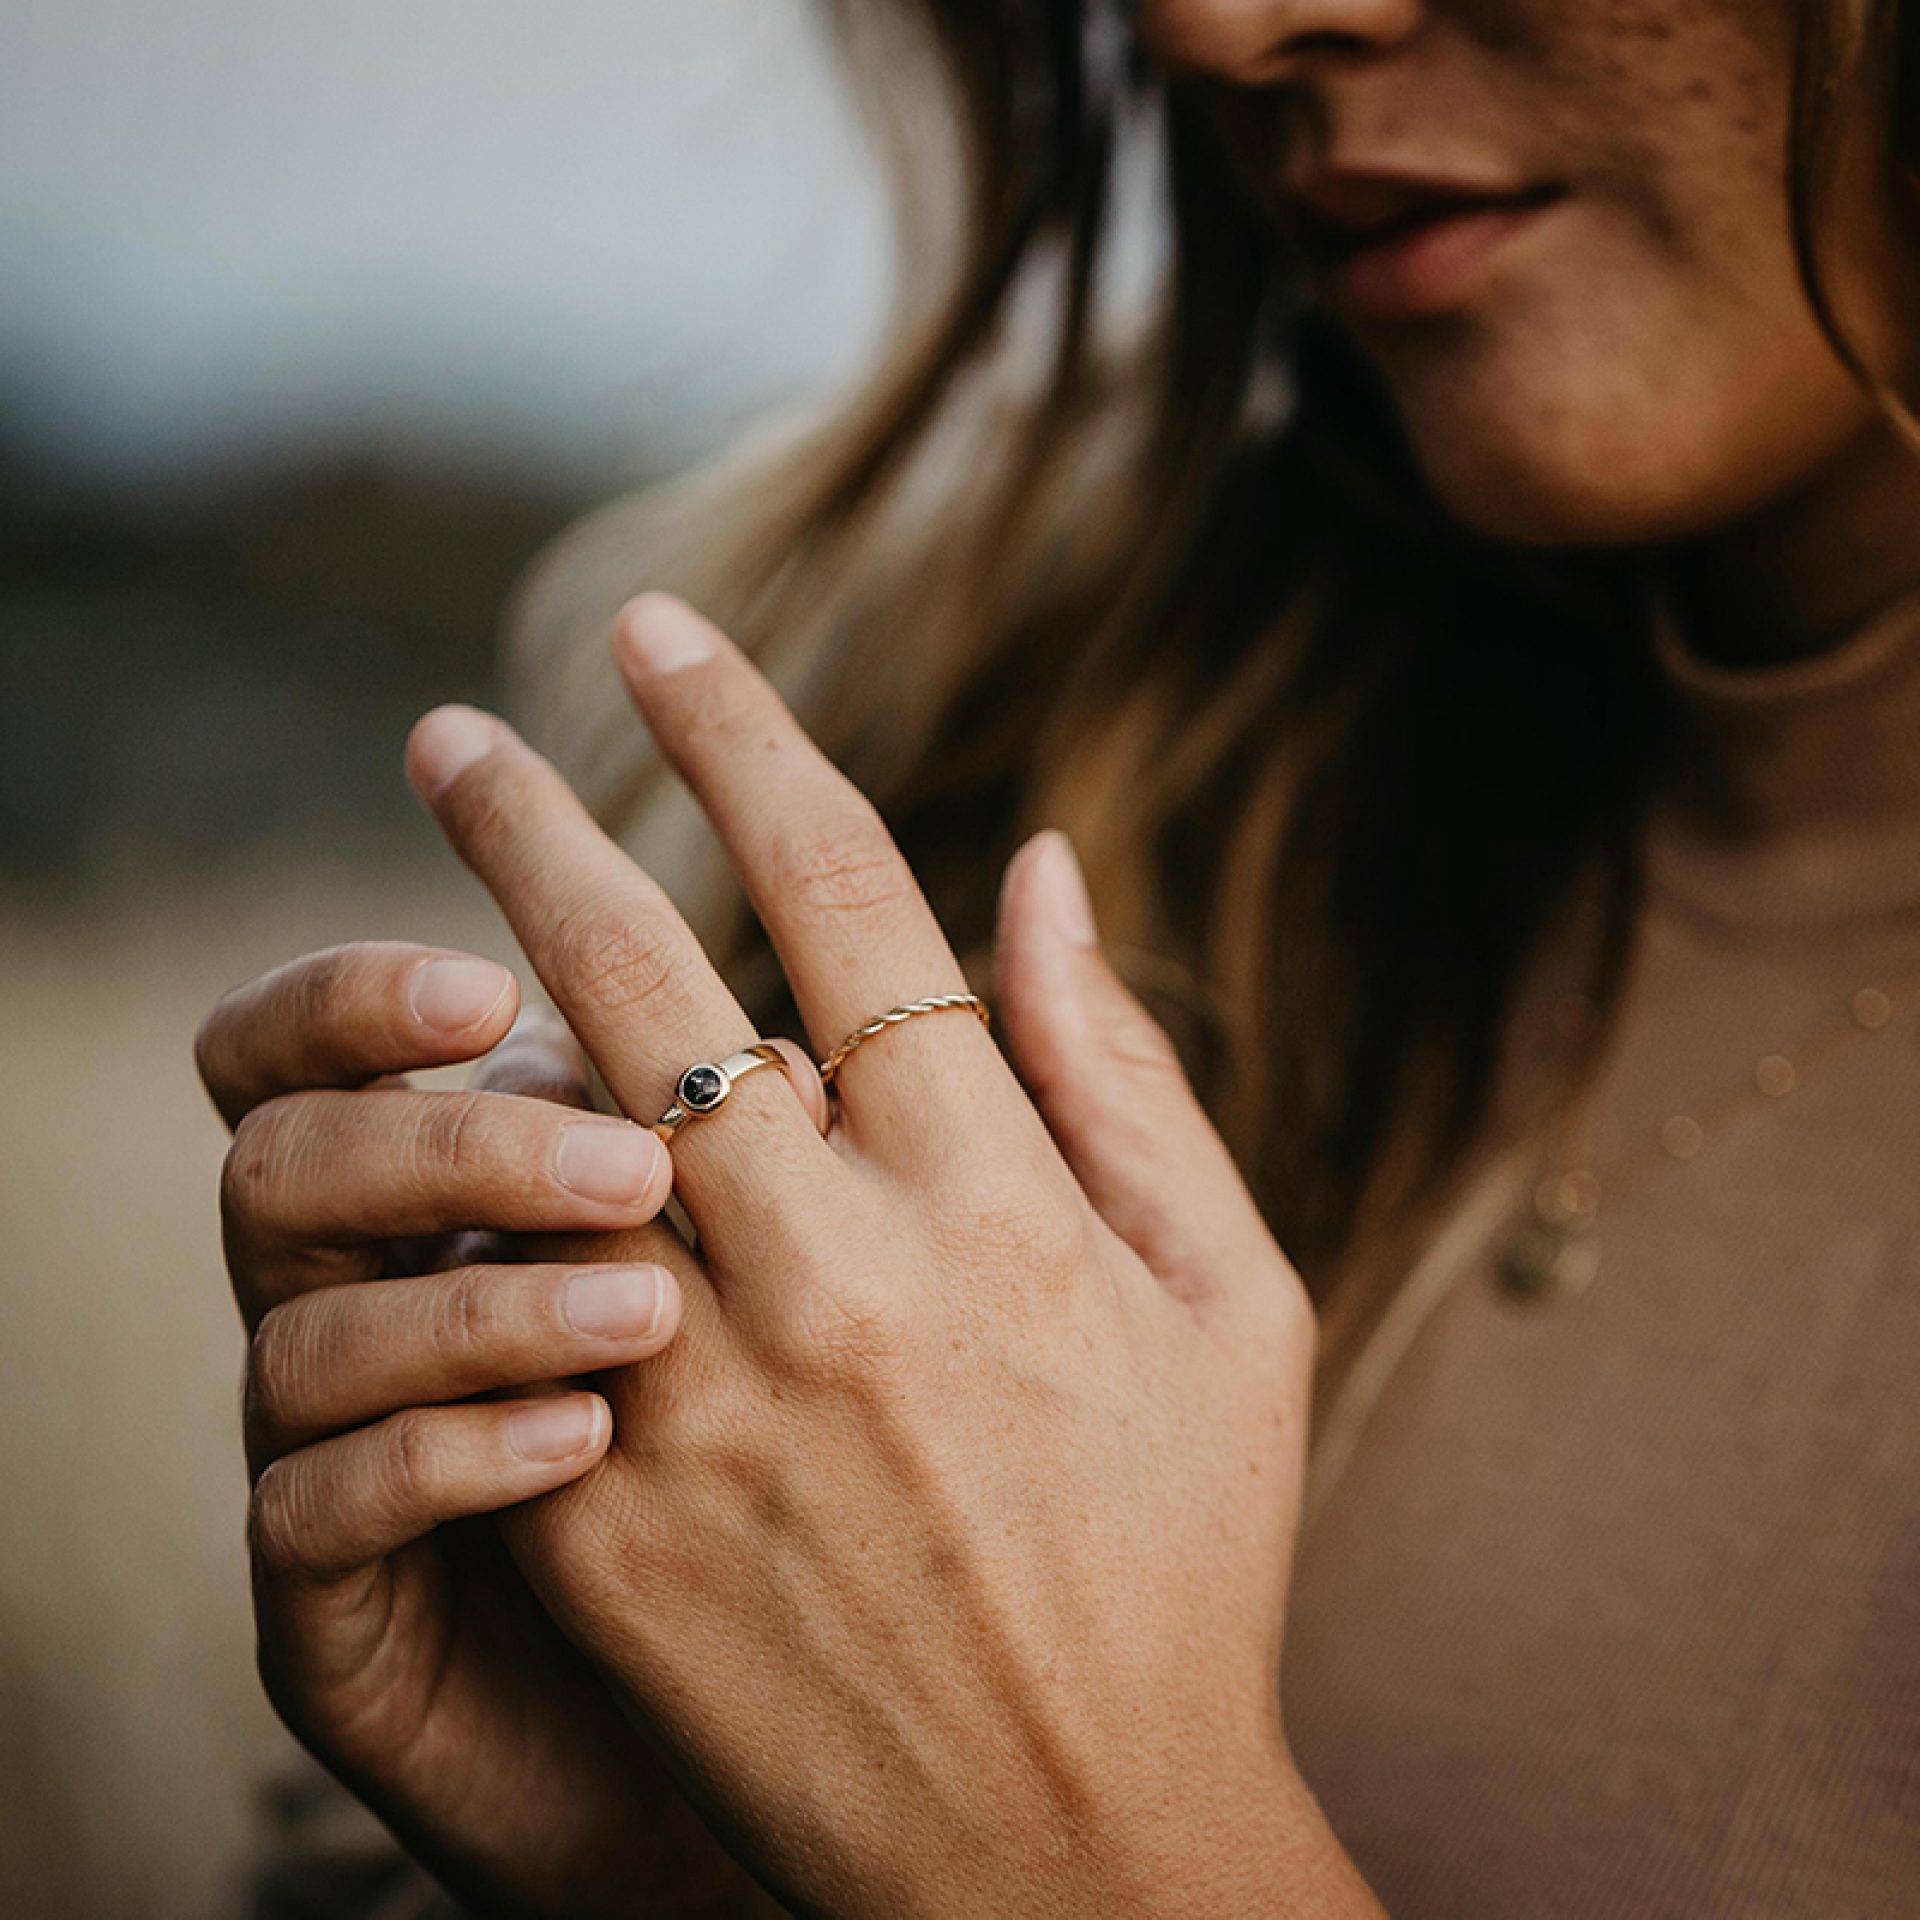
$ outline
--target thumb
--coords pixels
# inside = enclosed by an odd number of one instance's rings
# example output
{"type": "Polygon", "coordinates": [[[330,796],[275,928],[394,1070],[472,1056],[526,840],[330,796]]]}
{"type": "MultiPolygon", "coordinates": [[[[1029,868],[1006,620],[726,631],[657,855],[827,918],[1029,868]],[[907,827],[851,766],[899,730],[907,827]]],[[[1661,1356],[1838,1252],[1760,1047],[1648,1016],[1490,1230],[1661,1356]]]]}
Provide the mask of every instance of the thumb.
{"type": "Polygon", "coordinates": [[[1011,861],[1002,888],[996,949],[997,999],[1010,1052],[1059,1147],[1095,1209],[1173,1293],[1201,1307],[1250,1285],[1268,1291],[1285,1263],[1224,1144],[1194,1095],[1169,1036],[1118,978],[1101,952],[1086,884],[1067,836],[1050,830],[1032,838],[1011,861]]]}

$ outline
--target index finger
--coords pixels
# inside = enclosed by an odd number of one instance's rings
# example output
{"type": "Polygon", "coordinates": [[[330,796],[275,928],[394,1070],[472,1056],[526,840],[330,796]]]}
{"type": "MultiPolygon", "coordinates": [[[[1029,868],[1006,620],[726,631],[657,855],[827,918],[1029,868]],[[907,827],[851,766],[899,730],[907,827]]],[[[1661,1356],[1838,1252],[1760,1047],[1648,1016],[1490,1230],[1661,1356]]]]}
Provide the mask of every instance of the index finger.
{"type": "Polygon", "coordinates": [[[286,1092],[359,1087],[392,1073],[473,1059],[493,1047],[508,1030],[519,1004],[518,983],[508,968],[472,955],[402,942],[360,942],[303,955],[225,993],[196,1033],[194,1048],[197,1068],[211,1098],[230,1128],[254,1108],[286,1092]]]}

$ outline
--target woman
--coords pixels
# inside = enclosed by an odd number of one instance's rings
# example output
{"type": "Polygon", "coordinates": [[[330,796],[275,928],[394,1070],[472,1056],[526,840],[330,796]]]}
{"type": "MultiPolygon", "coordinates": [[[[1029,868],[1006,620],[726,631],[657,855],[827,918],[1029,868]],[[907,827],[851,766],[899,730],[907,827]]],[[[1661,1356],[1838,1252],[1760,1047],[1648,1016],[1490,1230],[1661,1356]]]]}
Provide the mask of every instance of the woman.
{"type": "MultiPolygon", "coordinates": [[[[1125,50],[1076,4],[845,10],[896,133],[928,139],[921,87],[946,86],[968,175],[960,270],[903,316],[900,354],[849,414],[562,543],[520,603],[531,714],[608,818],[624,818],[636,757],[602,679],[606,632],[652,737],[716,824],[793,992],[744,971],[757,1030],[654,886],[594,831],[551,766],[491,717],[445,709],[409,745],[414,784],[492,890],[630,1124],[525,1097],[578,1091],[537,1038],[502,1051],[479,1095],[413,1093],[385,1076],[488,1052],[513,1018],[508,976],[460,957],[375,946],[302,961],[227,998],[201,1035],[202,1071],[238,1133],[225,1184],[230,1261],[248,1323],[262,1672],[295,1730],[468,1901],[542,1912],[757,1910],[729,1854],[789,1907],[840,1913],[1904,1913],[1920,1892],[1920,1335],[1912,1200],[1920,966],[1920,482],[1901,405],[1920,24],[1866,0],[1141,0],[1125,50]],[[1134,88],[1165,127],[1175,250],[1162,324],[1116,333],[1098,277],[1110,168],[1134,88]],[[703,1116],[679,1068],[798,1019],[821,1055],[897,1003],[934,999],[837,1062],[835,1108],[791,1052],[703,1116]],[[1030,838],[1005,878],[994,969],[1013,1078],[958,998],[1003,853],[1048,821],[1081,849],[1108,954],[1175,1031],[1201,1098],[1103,955],[1066,837],[1030,838]],[[663,581],[772,666],[888,818],[933,901],[743,657],[663,581]],[[1041,273],[1060,297],[1039,390],[1001,381],[1010,291],[1041,273]],[[426,1246],[455,1229],[566,1235],[520,1266],[426,1246]],[[697,1256],[655,1222],[670,1180],[700,1235],[697,1256]]],[[[950,231],[923,195],[907,232],[950,231]]]]}

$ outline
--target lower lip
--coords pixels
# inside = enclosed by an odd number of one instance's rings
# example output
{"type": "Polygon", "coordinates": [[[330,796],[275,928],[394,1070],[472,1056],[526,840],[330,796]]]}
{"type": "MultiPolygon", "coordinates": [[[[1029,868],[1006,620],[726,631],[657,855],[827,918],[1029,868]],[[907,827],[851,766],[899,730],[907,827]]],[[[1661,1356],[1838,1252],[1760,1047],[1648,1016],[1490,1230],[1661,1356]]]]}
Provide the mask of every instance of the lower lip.
{"type": "Polygon", "coordinates": [[[1387,319],[1435,314],[1461,307],[1481,283],[1494,258],[1510,241],[1541,222],[1558,200],[1487,208],[1444,218],[1346,256],[1328,269],[1328,292],[1334,304],[1354,316],[1387,319]]]}

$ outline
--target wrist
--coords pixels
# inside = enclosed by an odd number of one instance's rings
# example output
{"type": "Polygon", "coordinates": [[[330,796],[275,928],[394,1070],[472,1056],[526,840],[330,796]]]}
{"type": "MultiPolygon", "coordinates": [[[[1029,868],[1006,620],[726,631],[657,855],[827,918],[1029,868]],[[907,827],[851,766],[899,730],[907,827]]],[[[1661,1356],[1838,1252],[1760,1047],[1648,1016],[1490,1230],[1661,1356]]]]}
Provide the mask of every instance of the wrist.
{"type": "Polygon", "coordinates": [[[1000,1920],[1009,1912],[1040,1913],[1078,1920],[1250,1920],[1384,1920],[1384,1912],[1282,1745],[1277,1742],[1236,1766],[1215,1755],[1170,1792],[1164,1784],[1115,1797],[1109,1808],[1077,1833],[1057,1833],[1010,1846],[994,1864],[1000,1871],[944,1873],[914,1887],[915,1898],[902,1905],[895,1887],[886,1908],[890,1920],[910,1910],[917,1920],[1000,1920]]]}
{"type": "Polygon", "coordinates": [[[1151,1875],[1144,1877],[1137,1911],[1143,1920],[1213,1920],[1226,1912],[1252,1920],[1384,1920],[1384,1910],[1332,1829],[1318,1801],[1282,1746],[1229,1776],[1173,1844],[1161,1847],[1151,1875]]]}
{"type": "Polygon", "coordinates": [[[1267,1904],[1248,1905],[1246,1912],[1272,1915],[1277,1920],[1385,1920],[1385,1910],[1327,1820],[1316,1796],[1288,1757],[1274,1808],[1267,1904]]]}

